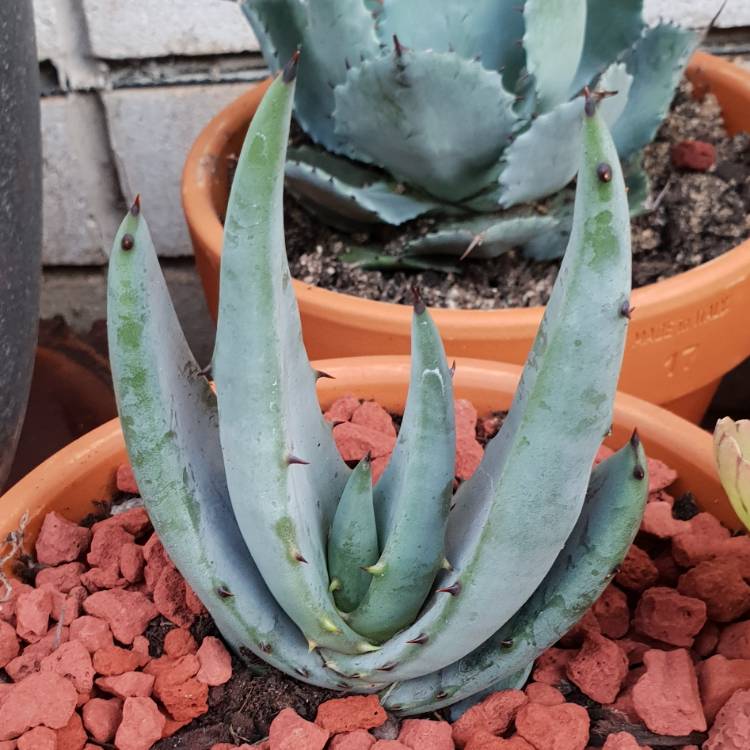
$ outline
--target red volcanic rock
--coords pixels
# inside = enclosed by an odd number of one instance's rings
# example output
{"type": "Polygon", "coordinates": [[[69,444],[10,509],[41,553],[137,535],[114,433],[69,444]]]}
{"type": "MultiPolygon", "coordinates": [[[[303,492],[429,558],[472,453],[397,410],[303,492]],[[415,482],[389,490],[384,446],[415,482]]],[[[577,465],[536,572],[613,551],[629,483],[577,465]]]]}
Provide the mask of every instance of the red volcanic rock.
{"type": "Polygon", "coordinates": [[[169,631],[165,637],[163,647],[164,653],[169,656],[176,658],[190,654],[194,654],[198,649],[198,645],[188,629],[176,627],[169,631]]]}
{"type": "Polygon", "coordinates": [[[539,703],[543,705],[557,705],[565,702],[565,698],[558,689],[548,684],[537,682],[531,682],[525,688],[525,692],[530,702],[539,703]]]}
{"type": "Polygon", "coordinates": [[[145,560],[143,554],[143,549],[140,545],[133,543],[124,543],[120,549],[118,561],[120,570],[123,576],[128,582],[133,583],[142,580],[145,564],[145,560]]]}
{"type": "Polygon", "coordinates": [[[653,649],[644,654],[644,662],[647,670],[632,689],[633,704],[636,711],[648,728],[654,733],[672,736],[686,735],[693,731],[705,731],[706,721],[703,710],[694,667],[689,652],[684,649],[665,651],[653,649]]]}
{"type": "Polygon", "coordinates": [[[129,697],[124,702],[121,722],[117,730],[114,743],[117,750],[149,750],[153,744],[161,738],[165,720],[154,701],[146,697],[129,697]]]}
{"type": "Polygon", "coordinates": [[[696,637],[693,647],[693,652],[702,658],[706,658],[714,652],[718,643],[719,637],[719,628],[713,621],[707,621],[703,628],[696,637]]]}
{"type": "Polygon", "coordinates": [[[154,677],[145,673],[132,671],[119,675],[99,678],[95,680],[95,684],[103,691],[120,698],[139,697],[148,697],[151,693],[154,683],[154,677]]]}
{"type": "Polygon", "coordinates": [[[40,587],[48,584],[63,593],[67,593],[72,589],[80,585],[80,578],[86,567],[81,563],[77,562],[72,562],[53,567],[45,568],[39,571],[35,579],[35,586],[40,587]]]}
{"type": "Polygon", "coordinates": [[[456,457],[455,476],[462,480],[470,479],[483,457],[483,449],[481,445],[476,439],[476,430],[477,412],[472,403],[464,399],[456,399],[454,403],[455,407],[456,449],[456,457]]]}
{"type": "Polygon", "coordinates": [[[646,505],[641,525],[641,530],[663,539],[669,539],[682,534],[690,532],[689,522],[676,519],[672,516],[672,506],[665,502],[651,502],[646,505]]]}
{"type": "Polygon", "coordinates": [[[20,644],[14,628],[9,624],[0,619],[0,668],[4,667],[20,653],[20,644]]]}
{"type": "Polygon", "coordinates": [[[176,568],[169,566],[163,569],[153,590],[153,597],[154,603],[159,613],[180,627],[189,627],[195,619],[195,615],[187,605],[186,596],[186,584],[182,576],[176,568]]]}
{"type": "Polygon", "coordinates": [[[733,559],[705,560],[681,576],[678,583],[678,590],[681,594],[702,600],[706,603],[708,617],[717,622],[731,622],[739,618],[750,609],[750,587],[745,582],[738,566],[733,559]]]}
{"type": "Polygon", "coordinates": [[[641,591],[654,585],[659,577],[659,571],[654,562],[646,552],[633,543],[625,557],[615,578],[615,582],[624,588],[634,591],[641,591]]]}
{"type": "Polygon", "coordinates": [[[87,742],[87,735],[84,729],[81,717],[78,713],[73,713],[67,725],[56,732],[57,746],[57,750],[82,750],[87,742]]]}
{"type": "Polygon", "coordinates": [[[5,667],[6,673],[15,682],[19,682],[40,669],[41,661],[62,643],[67,642],[69,629],[65,627],[61,628],[55,627],[49,631],[42,639],[35,643],[26,646],[18,657],[11,660],[5,667]]]}
{"type": "Polygon", "coordinates": [[[52,510],[45,517],[35,544],[35,549],[38,563],[55,566],[64,563],[75,561],[88,547],[91,536],[90,530],[67,520],[52,510]]]}
{"type": "Polygon", "coordinates": [[[403,723],[397,740],[412,750],[454,750],[451,725],[445,721],[436,721],[420,719],[407,719],[403,723]]]}
{"type": "Polygon", "coordinates": [[[476,732],[482,731],[497,735],[506,731],[515,717],[519,709],[527,703],[529,699],[523,691],[510,689],[496,692],[491,694],[479,703],[467,710],[452,726],[453,739],[458,748],[464,747],[476,732]]]}
{"type": "Polygon", "coordinates": [[[51,729],[44,727],[37,727],[26,732],[18,739],[17,744],[18,750],[57,750],[57,733],[51,729]]]}
{"type": "Polygon", "coordinates": [[[178,722],[190,720],[202,715],[208,711],[208,685],[191,678],[182,682],[169,684],[161,683],[157,691],[155,684],[154,692],[166,709],[171,717],[178,722]]]}
{"type": "Polygon", "coordinates": [[[109,568],[113,566],[119,569],[119,557],[121,548],[125,545],[134,543],[134,536],[118,525],[99,526],[94,530],[89,551],[86,558],[89,565],[93,567],[109,568]]]}
{"type": "Polygon", "coordinates": [[[28,730],[38,726],[45,726],[51,729],[59,729],[66,726],[75,710],[77,699],[77,692],[70,681],[53,672],[41,672],[30,675],[22,681],[13,685],[0,704],[0,740],[15,739],[28,730]]]}
{"type": "Polygon", "coordinates": [[[315,723],[304,720],[292,708],[285,708],[274,718],[270,726],[269,737],[271,750],[323,750],[330,736],[329,731],[315,723]]]}
{"type": "Polygon", "coordinates": [[[688,521],[690,528],[690,533],[720,540],[730,539],[731,533],[729,529],[722,525],[718,519],[710,513],[706,512],[700,512],[688,521]]]}
{"type": "Polygon", "coordinates": [[[340,454],[345,461],[359,461],[368,453],[374,458],[390,455],[395,445],[396,438],[362,425],[356,425],[349,422],[343,422],[333,427],[333,436],[340,454]]]}
{"type": "Polygon", "coordinates": [[[610,734],[607,738],[602,750],[651,750],[650,746],[645,746],[639,745],[635,738],[630,734],[626,732],[619,732],[615,734],[610,734]]]}
{"type": "Polygon", "coordinates": [[[119,565],[115,563],[105,567],[95,567],[91,568],[81,576],[81,582],[90,593],[94,593],[98,591],[117,588],[122,588],[126,586],[128,582],[124,577],[120,576],[119,565]]]}
{"type": "Polygon", "coordinates": [[[40,666],[42,672],[53,672],[69,679],[79,693],[89,693],[93,687],[94,671],[90,654],[86,648],[81,642],[76,640],[63,643],[53,652],[42,659],[40,666]]]}
{"type": "Polygon", "coordinates": [[[624,651],[614,642],[599,634],[591,632],[587,636],[579,653],[567,665],[566,673],[572,682],[587,696],[600,703],[611,703],[616,699],[623,681],[628,672],[628,660],[624,651]]]}
{"type": "Polygon", "coordinates": [[[675,590],[664,587],[655,587],[645,591],[638,602],[633,622],[635,629],[645,635],[676,646],[691,647],[694,637],[701,630],[706,621],[706,605],[701,600],[681,595],[675,590]]]}
{"type": "Polygon", "coordinates": [[[721,539],[713,535],[705,533],[690,533],[677,535],[672,541],[672,554],[676,562],[683,567],[692,567],[706,560],[721,558],[732,559],[745,570],[750,569],[750,536],[746,535],[721,539]]]}
{"type": "Polygon", "coordinates": [[[719,710],[735,691],[750,689],[750,660],[740,659],[728,659],[720,655],[716,655],[698,664],[698,675],[705,714],[709,722],[713,720],[719,710]]]}
{"type": "Polygon", "coordinates": [[[151,657],[149,651],[149,643],[146,637],[141,635],[142,636],[136,636],[132,645],[132,651],[137,654],[139,658],[139,662],[138,666],[142,668],[146,666],[151,661],[151,657]]]}
{"type": "Polygon", "coordinates": [[[396,432],[392,418],[385,409],[376,402],[372,401],[365,401],[355,409],[350,418],[351,423],[364,426],[389,436],[396,437],[396,432]]]}
{"type": "Polygon", "coordinates": [[[677,472],[669,467],[658,459],[648,458],[648,465],[649,493],[653,493],[667,488],[677,479],[677,472]]]}
{"type": "Polygon", "coordinates": [[[507,739],[498,737],[487,732],[481,731],[475,734],[466,746],[464,750],[535,750],[537,749],[517,734],[507,739]]]}
{"type": "Polygon", "coordinates": [[[134,671],[140,666],[140,656],[132,651],[112,645],[99,649],[94,652],[92,661],[96,673],[103,676],[112,676],[134,671]]]}
{"type": "MultiPolygon", "coordinates": [[[[11,588],[10,596],[0,603],[0,620],[10,622],[13,618],[15,614],[15,610],[18,597],[23,593],[32,591],[34,588],[26,584],[22,583],[16,579],[10,579],[9,583],[11,588]]],[[[9,596],[4,591],[3,597],[9,596]]]]}
{"type": "Polygon", "coordinates": [[[74,619],[70,624],[70,640],[78,640],[92,653],[102,648],[113,645],[113,639],[110,627],[106,621],[100,618],[87,615],[74,619]]]}
{"type": "Polygon", "coordinates": [[[750,746],[750,690],[737,690],[719,711],[710,730],[708,739],[703,746],[704,750],[747,750],[750,746]]]}
{"type": "Polygon", "coordinates": [[[371,746],[372,750],[410,750],[400,742],[396,740],[377,740],[375,744],[371,746]]]}
{"type": "Polygon", "coordinates": [[[138,537],[151,528],[151,523],[147,513],[144,507],[131,508],[122,512],[118,512],[108,518],[98,522],[93,525],[92,529],[95,534],[97,530],[104,528],[119,526],[135,537],[138,537]]]}
{"type": "Polygon", "coordinates": [[[576,656],[576,651],[572,649],[563,649],[552,647],[541,654],[536,660],[532,674],[533,679],[538,682],[556,686],[565,678],[565,670],[568,663],[576,656]]]}
{"type": "Polygon", "coordinates": [[[717,648],[718,653],[729,659],[750,659],[750,620],[740,622],[728,625],[721,633],[718,643],[717,648]]]}
{"type": "Polygon", "coordinates": [[[599,624],[602,634],[610,638],[621,638],[628,632],[630,621],[630,615],[626,594],[614,585],[609,585],[593,607],[593,612],[599,624]]]}
{"type": "Polygon", "coordinates": [[[88,614],[99,617],[108,623],[115,638],[122,643],[130,644],[137,635],[143,634],[149,622],[158,615],[158,611],[152,602],[143,593],[118,589],[94,593],[84,601],[83,608],[88,614]]]}
{"type": "Polygon", "coordinates": [[[697,140],[687,139],[673,145],[671,151],[671,160],[674,166],[679,169],[704,172],[713,167],[716,162],[716,150],[714,146],[708,142],[697,140]]]}
{"type": "Polygon", "coordinates": [[[529,703],[520,709],[516,717],[516,728],[519,735],[539,750],[585,750],[588,741],[590,720],[587,712],[583,707],[569,703],[553,706],[546,706],[536,703],[529,703]]]}
{"type": "Polygon", "coordinates": [[[328,746],[328,750],[369,750],[375,743],[377,739],[368,732],[362,729],[337,735],[332,738],[328,746]]]}
{"type": "Polygon", "coordinates": [[[149,592],[153,592],[156,585],[163,570],[168,567],[174,567],[170,560],[156,534],[152,534],[143,547],[143,552],[146,563],[144,570],[144,576],[146,587],[149,592]]]}
{"type": "Polygon", "coordinates": [[[369,729],[377,727],[383,724],[387,718],[385,711],[380,704],[378,697],[373,695],[354,696],[326,701],[319,705],[315,719],[316,723],[333,734],[361,729],[369,729]]]}
{"type": "Polygon", "coordinates": [[[200,668],[196,676],[197,680],[211,686],[217,686],[226,683],[232,676],[231,656],[221,641],[213,636],[206,636],[197,652],[197,657],[200,663],[200,668]]]}
{"type": "Polygon", "coordinates": [[[125,493],[134,494],[139,494],[139,490],[135,478],[131,465],[129,463],[125,463],[118,466],[116,473],[116,485],[118,490],[125,493]]]}
{"type": "Polygon", "coordinates": [[[31,643],[38,641],[47,633],[49,621],[52,610],[52,597],[49,591],[45,589],[33,589],[18,595],[16,602],[16,630],[19,637],[31,643]]]}
{"type": "Polygon", "coordinates": [[[111,699],[93,698],[83,706],[82,713],[84,726],[93,739],[101,743],[111,742],[122,719],[122,701],[118,699],[111,699]]]}
{"type": "Polygon", "coordinates": [[[360,406],[360,401],[356,396],[348,395],[339,398],[333,402],[328,410],[324,414],[324,419],[330,422],[346,422],[350,420],[355,412],[360,406]]]}

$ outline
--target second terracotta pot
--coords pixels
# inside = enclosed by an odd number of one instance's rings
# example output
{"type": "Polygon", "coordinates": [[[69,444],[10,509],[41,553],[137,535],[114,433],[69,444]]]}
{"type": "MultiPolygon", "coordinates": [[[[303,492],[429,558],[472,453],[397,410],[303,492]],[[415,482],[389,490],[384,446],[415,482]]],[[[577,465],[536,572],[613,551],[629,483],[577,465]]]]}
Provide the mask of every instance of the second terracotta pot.
{"type": "MultiPolygon", "coordinates": [[[[0,499],[0,538],[17,528],[23,514],[28,512],[29,522],[24,538],[25,548],[30,550],[45,514],[53,510],[72,520],[79,520],[91,511],[95,501],[109,500],[115,492],[115,472],[118,465],[128,459],[118,420],[113,420],[67,446],[31,472],[0,499]]],[[[703,510],[709,511],[730,528],[738,529],[741,525],[720,485],[713,462],[713,441],[708,433],[657,406],[618,392],[615,402],[612,434],[605,441],[615,449],[628,440],[634,428],[638,429],[648,456],[663,460],[678,472],[679,481],[669,490],[678,493],[690,490],[703,510]]],[[[318,393],[322,407],[326,408],[338,397],[352,393],[363,399],[375,399],[392,413],[402,413],[406,396],[410,372],[410,359],[404,356],[381,356],[318,361],[312,365],[336,377],[318,381],[318,393]]],[[[517,366],[459,358],[454,381],[455,397],[469,399],[481,415],[509,408],[522,369],[517,366]]]]}
{"type": "MultiPolygon", "coordinates": [[[[620,384],[621,390],[665,407],[693,421],[700,421],[723,375],[750,355],[750,255],[750,242],[744,242],[723,256],[670,279],[635,290],[632,299],[634,311],[620,384]]],[[[182,183],[183,205],[209,307],[216,316],[223,215],[227,204],[231,157],[238,155],[247,127],[269,83],[263,82],[235,101],[215,117],[196,139],[186,162],[182,183]]],[[[367,300],[294,281],[310,358],[409,353],[411,310],[406,306],[367,300]]],[[[464,356],[516,363],[524,362],[543,312],[541,307],[485,311],[432,309],[449,356],[464,356]]],[[[729,132],[750,128],[750,73],[726,61],[698,52],[692,60],[686,75],[704,90],[713,90],[722,106],[729,132]]]]}

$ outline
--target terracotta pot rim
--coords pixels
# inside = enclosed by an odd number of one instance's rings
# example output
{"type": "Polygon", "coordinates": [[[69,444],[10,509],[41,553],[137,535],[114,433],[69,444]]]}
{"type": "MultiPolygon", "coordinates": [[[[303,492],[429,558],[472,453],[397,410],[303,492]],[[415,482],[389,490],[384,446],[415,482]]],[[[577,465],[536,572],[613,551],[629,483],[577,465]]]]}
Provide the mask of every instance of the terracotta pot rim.
{"type": "MultiPolygon", "coordinates": [[[[52,509],[72,518],[82,518],[96,499],[109,499],[114,491],[114,469],[127,458],[118,419],[114,419],[75,441],[51,457],[21,480],[0,499],[0,535],[4,536],[16,527],[25,511],[30,515],[29,543],[33,538],[45,514],[52,509]]],[[[626,394],[617,393],[611,444],[620,446],[637,426],[647,451],[671,464],[681,474],[678,490],[690,489],[695,492],[702,507],[709,510],[730,527],[739,528],[739,523],[722,491],[714,467],[711,435],[662,408],[626,394]]],[[[336,375],[336,380],[319,380],[319,396],[324,407],[335,398],[352,391],[362,398],[377,398],[387,409],[403,403],[409,377],[410,359],[404,355],[381,355],[316,361],[313,366],[336,375]]],[[[471,399],[481,414],[508,407],[522,370],[519,366],[458,357],[455,379],[456,396],[471,399]]]]}
{"type": "MultiPolygon", "coordinates": [[[[249,105],[256,106],[272,79],[268,78],[255,85],[218,114],[210,127],[204,129],[194,143],[187,157],[182,178],[182,199],[184,211],[192,233],[199,237],[212,256],[212,260],[218,267],[223,234],[223,226],[210,198],[209,190],[193,190],[193,185],[204,186],[214,165],[209,155],[217,153],[228,139],[230,134],[246,124],[249,105]]],[[[720,256],[674,276],[633,290],[631,303],[641,316],[645,311],[656,312],[673,307],[674,303],[715,281],[726,279],[729,286],[740,276],[747,276],[750,271],[750,238],[720,256]]],[[[332,315],[343,314],[356,318],[367,318],[373,327],[378,328],[378,319],[393,320],[394,316],[408,318],[411,314],[409,305],[361,298],[352,294],[327,289],[293,279],[296,293],[310,308],[327,309],[332,315]]],[[[481,310],[429,308],[444,333],[472,326],[480,331],[484,328],[494,329],[500,319],[510,318],[519,325],[535,325],[544,310],[543,306],[481,310]]],[[[693,70],[707,64],[720,67],[725,75],[731,75],[735,68],[739,77],[749,76],[732,63],[699,51],[690,62],[693,70]]]]}

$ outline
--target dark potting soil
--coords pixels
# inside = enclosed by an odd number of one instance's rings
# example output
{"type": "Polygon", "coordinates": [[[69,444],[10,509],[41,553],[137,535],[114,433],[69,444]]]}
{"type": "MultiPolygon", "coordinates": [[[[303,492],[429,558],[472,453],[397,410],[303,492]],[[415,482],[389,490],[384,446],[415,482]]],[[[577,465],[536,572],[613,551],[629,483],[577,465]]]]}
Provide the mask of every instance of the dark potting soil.
{"type": "MultiPolygon", "coordinates": [[[[691,85],[685,81],[678,92],[670,114],[652,144],[646,149],[645,166],[652,182],[651,209],[633,221],[633,288],[656,282],[695,267],[722,254],[750,236],[750,135],[742,134],[729,138],[723,126],[719,106],[711,94],[699,102],[691,97],[691,85]],[[717,164],[706,173],[677,170],[672,164],[670,154],[673,145],[687,139],[707,141],[716,148],[717,164]]],[[[347,235],[322,224],[290,196],[285,204],[287,250],[293,276],[303,282],[375,300],[410,304],[412,285],[418,285],[427,304],[438,307],[484,309],[541,305],[547,302],[560,263],[529,261],[514,250],[493,260],[464,260],[462,275],[432,271],[384,273],[353,268],[338,259],[352,246],[385,245],[387,251],[396,254],[407,238],[430,230],[435,220],[419,219],[399,227],[380,227],[365,234],[347,235]]]]}

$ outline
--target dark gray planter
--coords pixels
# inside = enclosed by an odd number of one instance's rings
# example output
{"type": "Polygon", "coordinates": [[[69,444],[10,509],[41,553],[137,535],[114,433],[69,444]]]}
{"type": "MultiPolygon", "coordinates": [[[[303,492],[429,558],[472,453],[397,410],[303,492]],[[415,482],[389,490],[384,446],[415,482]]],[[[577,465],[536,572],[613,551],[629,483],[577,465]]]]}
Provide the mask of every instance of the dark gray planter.
{"type": "Polygon", "coordinates": [[[38,65],[36,54],[32,0],[0,0],[0,489],[4,484],[14,453],[25,411],[33,365],[37,336],[41,266],[41,156],[38,65]]]}

